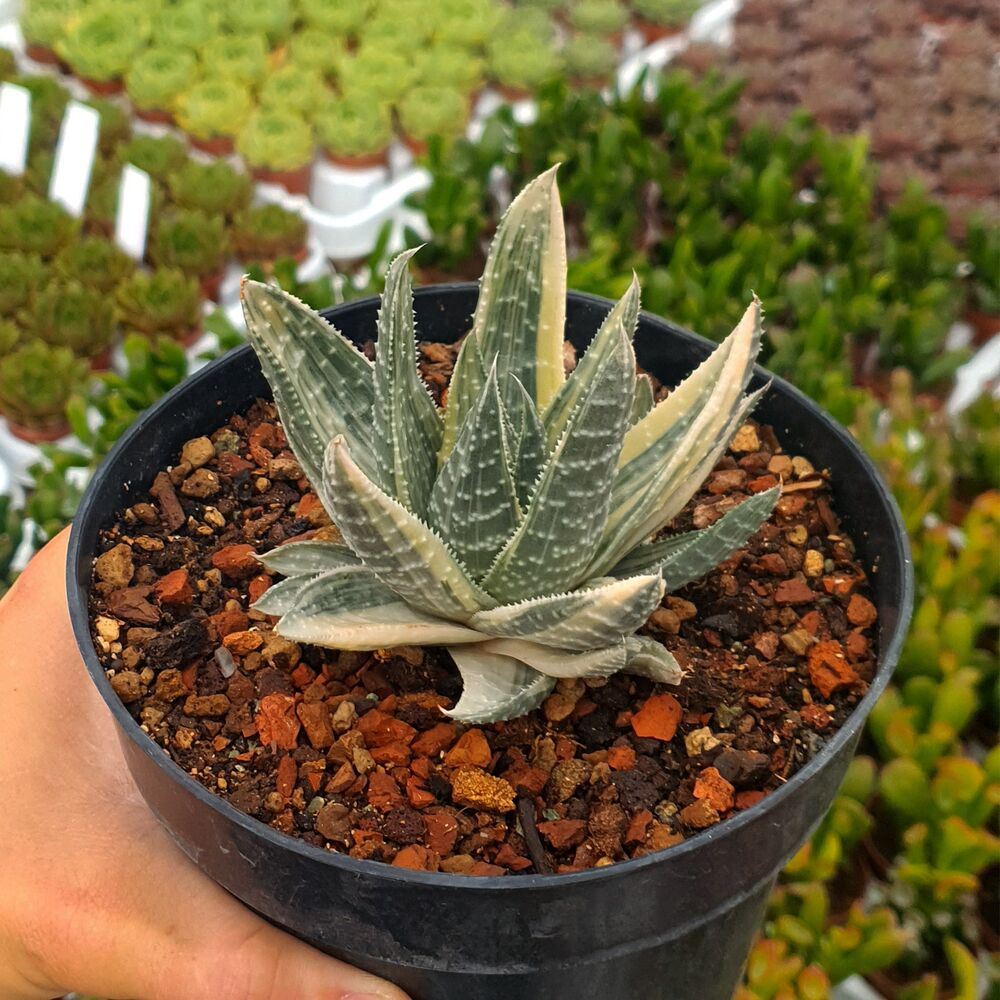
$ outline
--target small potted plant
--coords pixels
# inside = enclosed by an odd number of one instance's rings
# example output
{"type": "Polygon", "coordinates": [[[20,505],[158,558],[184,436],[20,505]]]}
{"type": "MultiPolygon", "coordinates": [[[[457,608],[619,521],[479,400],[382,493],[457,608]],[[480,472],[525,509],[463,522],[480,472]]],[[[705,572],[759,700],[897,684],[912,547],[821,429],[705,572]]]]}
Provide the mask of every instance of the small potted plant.
{"type": "Polygon", "coordinates": [[[414,155],[419,156],[426,152],[428,141],[433,137],[439,137],[447,143],[464,135],[469,115],[469,100],[457,89],[440,86],[423,85],[410,89],[396,106],[404,141],[414,155]]]}
{"type": "Polygon", "coordinates": [[[261,182],[280,185],[293,194],[308,194],[314,151],[314,142],[312,130],[305,120],[293,111],[266,109],[257,110],[249,119],[237,138],[237,151],[241,154],[254,178],[261,182]]]}
{"type": "Polygon", "coordinates": [[[437,43],[446,47],[460,47],[472,52],[480,53],[499,26],[505,13],[501,5],[489,0],[439,0],[434,6],[440,17],[435,27],[434,38],[437,43]]]}
{"type": "MultiPolygon", "coordinates": [[[[84,218],[84,228],[87,233],[109,240],[114,237],[120,188],[120,172],[116,171],[108,176],[92,182],[86,202],[84,218]]],[[[163,200],[162,188],[155,182],[151,187],[150,202],[150,218],[156,218],[160,210],[163,200]]]]}
{"type": "Polygon", "coordinates": [[[79,222],[67,213],[61,206],[30,194],[17,203],[0,207],[0,250],[17,251],[28,254],[36,254],[45,259],[51,259],[76,238],[79,231],[79,222]]]}
{"type": "Polygon", "coordinates": [[[633,23],[643,36],[645,42],[648,46],[661,39],[681,32],[702,4],[704,0],[630,0],[634,14],[633,23]]]}
{"type": "Polygon", "coordinates": [[[69,348],[77,357],[86,359],[94,371],[109,369],[111,361],[110,350],[116,330],[113,302],[106,294],[73,281],[48,283],[36,293],[30,308],[19,313],[20,324],[31,336],[52,346],[69,348]]]}
{"type": "Polygon", "coordinates": [[[17,324],[10,320],[0,319],[0,358],[9,354],[24,342],[24,332],[17,324]]]}
{"type": "Polygon", "coordinates": [[[178,124],[188,135],[192,144],[203,151],[216,156],[230,155],[235,150],[235,139],[252,110],[252,102],[246,87],[232,80],[221,78],[203,80],[179,97],[175,116],[178,124]]]}
{"type": "Polygon", "coordinates": [[[321,70],[311,68],[301,63],[291,62],[268,75],[258,95],[260,105],[268,111],[299,116],[306,119],[322,111],[333,99],[333,94],[326,84],[321,70]]]}
{"type": "Polygon", "coordinates": [[[212,73],[223,79],[230,80],[246,87],[258,85],[266,75],[268,67],[268,48],[265,37],[260,34],[242,34],[238,35],[220,34],[207,42],[202,49],[201,56],[204,65],[212,73]]]}
{"type": "Polygon", "coordinates": [[[40,257],[34,254],[18,252],[0,251],[0,316],[12,317],[30,302],[38,288],[42,286],[46,276],[46,268],[40,257]]]}
{"type": "Polygon", "coordinates": [[[248,208],[236,216],[233,228],[233,240],[234,250],[239,259],[246,264],[260,263],[268,265],[281,258],[291,258],[299,262],[305,259],[307,252],[308,226],[302,216],[276,204],[268,203],[248,208]]]}
{"type": "Polygon", "coordinates": [[[459,91],[467,96],[471,105],[485,80],[485,63],[481,57],[465,48],[452,44],[440,44],[429,48],[418,62],[417,81],[424,85],[448,87],[459,91]]]}
{"type": "Polygon", "coordinates": [[[197,280],[176,269],[161,268],[153,271],[137,271],[117,288],[115,301],[120,323],[125,333],[138,333],[151,339],[163,334],[186,346],[198,340],[202,333],[201,297],[197,280]]]}
{"type": "Polygon", "coordinates": [[[0,171],[0,205],[7,205],[12,204],[20,200],[24,195],[26,188],[25,182],[23,177],[18,175],[10,174],[5,171],[0,171]]]}
{"type": "Polygon", "coordinates": [[[22,179],[25,186],[31,193],[42,198],[47,198],[55,158],[52,150],[39,149],[31,152],[22,179]]]}
{"type": "Polygon", "coordinates": [[[232,0],[224,5],[224,22],[226,30],[235,35],[262,35],[272,47],[283,43],[291,33],[293,20],[293,10],[290,0],[232,0]]]}
{"type": "Polygon", "coordinates": [[[54,260],[54,271],[63,281],[76,282],[85,287],[106,294],[110,293],[133,272],[135,266],[133,261],[112,242],[98,236],[87,236],[64,248],[54,260]]]}
{"type": "Polygon", "coordinates": [[[617,48],[621,43],[623,31],[628,21],[628,10],[616,0],[582,0],[569,6],[567,18],[570,25],[575,31],[586,36],[601,36],[617,48]]]}
{"type": "Polygon", "coordinates": [[[125,89],[138,117],[151,123],[168,124],[173,121],[174,107],[180,94],[191,85],[196,76],[197,61],[192,51],[173,48],[151,48],[139,56],[131,65],[125,76],[125,89]]]}
{"type": "Polygon", "coordinates": [[[393,137],[392,119],[388,105],[360,98],[346,99],[334,101],[315,117],[314,124],[320,145],[327,159],[335,165],[349,169],[365,169],[384,166],[388,160],[388,153],[393,137]]]}
{"type": "Polygon", "coordinates": [[[56,43],[62,36],[69,20],[78,12],[81,5],[79,0],[32,0],[24,5],[19,17],[19,26],[26,43],[26,55],[36,62],[48,65],[59,65],[59,56],[55,50],[56,43]]]}
{"type": "Polygon", "coordinates": [[[156,45],[175,51],[199,49],[218,34],[220,29],[221,15],[213,6],[207,6],[195,0],[181,0],[181,2],[164,5],[157,13],[153,22],[152,37],[156,45]]]}
{"type": "MultiPolygon", "coordinates": [[[[110,159],[121,144],[132,138],[132,122],[127,111],[114,101],[95,98],[88,102],[89,106],[98,112],[100,121],[99,125],[98,150],[100,157],[110,159]]],[[[99,171],[103,166],[102,159],[95,162],[95,171],[99,171]]]]}
{"type": "Polygon", "coordinates": [[[510,100],[519,100],[529,97],[533,91],[560,72],[560,59],[551,44],[540,40],[536,35],[528,32],[519,32],[512,36],[499,36],[490,46],[487,57],[489,72],[501,94],[510,100]]]}
{"type": "Polygon", "coordinates": [[[17,61],[13,50],[6,48],[0,47],[0,82],[4,82],[12,80],[18,73],[17,61]]]}
{"type": "Polygon", "coordinates": [[[123,88],[122,78],[135,54],[144,43],[149,34],[149,24],[143,17],[138,19],[114,7],[101,6],[84,10],[78,17],[69,22],[65,33],[56,44],[58,54],[95,94],[106,95],[119,93],[123,88]]]}
{"type": "Polygon", "coordinates": [[[307,26],[321,31],[330,37],[332,42],[337,39],[356,39],[373,6],[370,0],[300,0],[298,5],[300,15],[307,26]]]}
{"type": "Polygon", "coordinates": [[[414,66],[404,49],[398,50],[382,45],[367,45],[361,47],[355,55],[342,61],[338,73],[341,91],[347,96],[366,95],[372,103],[391,103],[399,99],[410,88],[414,78],[414,66]]]}
{"type": "Polygon", "coordinates": [[[163,184],[189,161],[188,151],[183,142],[171,136],[138,135],[118,149],[116,156],[120,164],[128,163],[146,172],[156,182],[163,184]]]}
{"type": "Polygon", "coordinates": [[[335,78],[340,61],[345,57],[346,46],[320,29],[313,27],[305,27],[296,31],[289,40],[287,48],[289,66],[297,67],[308,73],[317,73],[325,79],[335,78]]]}
{"type": "Polygon", "coordinates": [[[207,214],[231,219],[249,205],[253,192],[252,181],[246,173],[236,169],[223,160],[215,160],[207,164],[188,159],[180,168],[173,171],[168,178],[170,195],[174,203],[182,208],[200,211],[207,214]]]}
{"type": "Polygon", "coordinates": [[[67,347],[54,347],[35,339],[19,347],[0,360],[0,411],[6,419],[9,431],[19,439],[32,443],[56,441],[68,433],[69,427],[65,413],[68,401],[84,384],[88,371],[87,363],[79,359],[67,347]]]}
{"type": "Polygon", "coordinates": [[[217,299],[230,249],[224,219],[220,216],[213,216],[194,210],[176,209],[158,219],[149,250],[150,259],[160,268],[175,268],[186,274],[194,277],[200,282],[202,293],[208,298],[217,299]]]}
{"type": "Polygon", "coordinates": [[[966,316],[975,330],[979,341],[984,343],[991,337],[1000,332],[1000,226],[996,222],[989,224],[980,213],[972,216],[968,224],[965,245],[965,254],[972,268],[969,280],[972,287],[966,316]]]}
{"type": "Polygon", "coordinates": [[[10,81],[28,90],[31,97],[31,127],[29,139],[29,149],[33,152],[39,150],[51,151],[57,139],[69,97],[68,92],[52,76],[40,76],[20,75],[10,81]]]}
{"type": "Polygon", "coordinates": [[[605,37],[583,34],[574,34],[568,39],[561,52],[562,58],[567,76],[576,86],[601,88],[607,84],[613,75],[618,62],[618,51],[615,45],[605,37]]]}

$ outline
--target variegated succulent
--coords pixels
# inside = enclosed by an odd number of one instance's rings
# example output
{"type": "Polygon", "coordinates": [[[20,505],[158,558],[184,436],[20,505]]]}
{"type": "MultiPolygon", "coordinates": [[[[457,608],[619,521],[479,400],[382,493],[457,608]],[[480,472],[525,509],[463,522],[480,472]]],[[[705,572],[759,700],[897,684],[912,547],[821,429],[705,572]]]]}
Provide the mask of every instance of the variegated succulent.
{"type": "Polygon", "coordinates": [[[697,491],[760,393],[745,394],[761,336],[761,307],[755,299],[730,337],[684,382],[654,407],[649,379],[637,375],[632,340],[640,307],[636,281],[608,315],[572,373],[564,373],[566,262],[563,223],[554,169],[529,184],[509,207],[491,247],[470,332],[461,345],[443,409],[436,405],[419,375],[408,263],[414,251],[403,252],[390,266],[379,314],[374,364],[316,313],[275,287],[246,280],[242,297],[250,337],[271,386],[289,443],[345,542],[288,543],[261,557],[266,569],[288,577],[270,588],[254,607],[280,617],[276,630],[291,640],[339,649],[364,650],[412,644],[446,646],[463,677],[463,694],[450,715],[464,721],[489,721],[523,714],[540,704],[559,678],[607,676],[622,669],[668,683],[679,682],[681,668],[663,644],[636,633],[667,592],[701,576],[740,547],[771,513],[778,490],[753,495],[704,530],[656,538],[697,491]]]}

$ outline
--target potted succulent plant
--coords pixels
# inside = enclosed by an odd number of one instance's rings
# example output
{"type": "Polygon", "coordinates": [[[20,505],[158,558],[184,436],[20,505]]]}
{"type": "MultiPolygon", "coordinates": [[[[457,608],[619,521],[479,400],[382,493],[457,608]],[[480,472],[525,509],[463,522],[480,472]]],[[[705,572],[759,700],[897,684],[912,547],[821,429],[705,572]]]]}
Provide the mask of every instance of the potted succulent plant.
{"type": "Polygon", "coordinates": [[[642,34],[647,45],[682,31],[702,4],[703,0],[630,0],[634,14],[633,23],[642,34]]]}
{"type": "Polygon", "coordinates": [[[188,151],[183,142],[171,136],[138,135],[118,149],[116,156],[120,164],[129,163],[146,172],[153,180],[163,184],[189,161],[188,151]]]}
{"type": "Polygon", "coordinates": [[[503,8],[491,0],[439,0],[433,7],[439,16],[434,32],[436,42],[446,47],[461,47],[478,53],[497,29],[504,16],[503,8]]]}
{"type": "Polygon", "coordinates": [[[393,136],[392,120],[388,105],[357,97],[341,99],[329,105],[315,117],[314,123],[320,145],[327,159],[333,164],[350,169],[365,169],[386,165],[393,136]]]}
{"type": "Polygon", "coordinates": [[[328,35],[321,29],[313,27],[305,27],[295,32],[288,42],[288,65],[299,68],[309,73],[314,72],[318,73],[324,78],[333,78],[346,51],[346,46],[338,43],[337,39],[328,35]]]}
{"type": "Polygon", "coordinates": [[[28,254],[36,254],[46,259],[54,258],[57,253],[75,239],[79,231],[79,223],[60,206],[35,195],[30,195],[11,205],[0,206],[0,250],[17,251],[28,254]]]}
{"type": "Polygon", "coordinates": [[[132,273],[135,265],[131,259],[109,240],[96,236],[87,236],[65,247],[54,260],[54,270],[62,280],[73,282],[102,293],[109,293],[132,273]]]}
{"type": "Polygon", "coordinates": [[[371,10],[372,4],[367,0],[299,0],[299,12],[306,25],[323,32],[332,39],[355,39],[371,10]]]}
{"type": "Polygon", "coordinates": [[[266,38],[270,46],[275,46],[285,41],[292,30],[293,16],[291,0],[236,0],[225,5],[224,23],[227,30],[234,35],[260,35],[266,38]]]}
{"type": "Polygon", "coordinates": [[[259,101],[262,107],[270,111],[296,115],[306,119],[320,112],[333,98],[333,94],[325,82],[323,69],[311,67],[307,64],[293,61],[270,74],[259,91],[259,101]]]}
{"type": "Polygon", "coordinates": [[[308,227],[302,216],[279,205],[269,203],[250,207],[236,216],[233,228],[233,242],[234,250],[241,261],[248,264],[256,263],[269,264],[280,258],[290,257],[300,262],[305,259],[307,252],[308,227]]]}
{"type": "Polygon", "coordinates": [[[31,0],[24,8],[19,17],[19,25],[26,44],[26,53],[33,61],[49,65],[58,65],[59,57],[55,50],[55,44],[61,37],[69,20],[78,10],[80,6],[79,0],[31,0]]]}
{"type": "Polygon", "coordinates": [[[94,93],[105,95],[119,93],[123,87],[122,78],[133,57],[148,37],[149,25],[143,18],[137,18],[114,7],[98,6],[86,9],[68,23],[65,33],[56,43],[56,50],[61,57],[94,93]]]}
{"type": "Polygon", "coordinates": [[[33,152],[39,150],[50,150],[54,147],[69,98],[68,92],[51,76],[41,76],[19,75],[11,81],[28,90],[31,96],[31,129],[29,139],[29,149],[33,152]]]}
{"type": "Polygon", "coordinates": [[[58,440],[68,432],[69,426],[65,415],[66,405],[72,396],[84,383],[88,370],[86,362],[76,358],[71,350],[65,347],[54,347],[36,340],[28,342],[0,359],[0,411],[6,419],[8,428],[14,436],[32,443],[58,440]]]}
{"type": "Polygon", "coordinates": [[[247,121],[237,139],[237,150],[242,156],[255,179],[261,182],[281,185],[294,194],[308,194],[314,151],[313,130],[297,112],[264,108],[254,113],[247,121]]]}
{"type": "Polygon", "coordinates": [[[149,251],[151,260],[160,268],[175,268],[198,279],[203,295],[216,300],[230,249],[224,219],[219,216],[212,216],[195,210],[177,209],[157,220],[149,251]]]}
{"type": "Polygon", "coordinates": [[[439,137],[447,143],[461,137],[465,133],[470,111],[468,98],[458,89],[442,86],[423,85],[412,88],[404,95],[397,107],[397,111],[404,141],[414,155],[423,155],[426,151],[428,141],[433,137],[439,137]]]}
{"type": "Polygon", "coordinates": [[[153,123],[170,124],[173,120],[173,109],[180,94],[191,85],[196,76],[197,61],[192,51],[182,49],[161,47],[150,49],[140,55],[131,65],[125,76],[125,89],[138,117],[153,123]]]}
{"type": "MultiPolygon", "coordinates": [[[[111,100],[95,98],[87,104],[99,113],[99,124],[98,151],[100,157],[111,158],[118,146],[132,138],[132,124],[129,114],[118,104],[111,100]]],[[[99,174],[105,162],[100,158],[95,162],[94,171],[99,174]]]]}
{"type": "Polygon", "coordinates": [[[969,221],[965,246],[965,252],[972,269],[970,276],[971,291],[967,318],[973,326],[981,343],[1000,332],[1000,225],[988,223],[978,212],[969,221]]]}
{"type": "Polygon", "coordinates": [[[253,192],[251,178],[245,173],[235,169],[223,160],[216,160],[206,164],[189,159],[179,168],[173,171],[167,179],[172,200],[181,207],[231,219],[249,205],[253,192]]]}
{"type": "Polygon", "coordinates": [[[8,355],[24,341],[24,332],[15,322],[8,320],[0,320],[0,357],[8,355]]]}
{"type": "Polygon", "coordinates": [[[152,37],[157,45],[176,51],[198,49],[219,33],[221,17],[220,12],[195,0],[182,0],[182,2],[164,5],[153,21],[152,37]]]}
{"type": "Polygon", "coordinates": [[[330,953],[395,980],[419,1000],[630,997],[729,1000],[777,872],[827,809],[902,643],[912,594],[906,539],[889,493],[851,436],[789,386],[753,368],[761,334],[760,303],[752,302],[730,337],[717,348],[641,312],[636,281],[618,304],[566,292],[565,236],[552,170],[522,191],[498,228],[480,285],[410,290],[407,252],[391,264],[382,300],[347,304],[328,314],[336,328],[276,287],[247,282],[243,297],[251,343],[195,376],[134,424],[93,479],[74,523],[68,574],[70,614],[87,667],[120,728],[126,764],[154,812],[194,862],[256,911],[330,953]],[[140,503],[144,535],[182,541],[166,559],[132,543],[140,503]],[[676,388],[665,396],[636,371],[635,349],[643,366],[676,388]],[[106,639],[138,625],[121,656],[106,639]],[[568,373],[566,333],[581,354],[568,373]]]}
{"type": "Polygon", "coordinates": [[[500,36],[490,46],[487,57],[489,71],[499,91],[510,100],[518,100],[528,97],[536,88],[559,72],[560,62],[557,54],[550,44],[541,40],[533,33],[521,31],[511,37],[500,36]]]}
{"type": "Polygon", "coordinates": [[[204,65],[213,73],[224,79],[233,81],[244,86],[255,86],[262,81],[267,72],[268,47],[265,37],[260,34],[221,34],[209,40],[203,47],[201,54],[204,65]]]}
{"type": "Polygon", "coordinates": [[[341,91],[346,95],[365,95],[373,103],[390,103],[396,101],[409,89],[414,77],[413,61],[405,54],[407,50],[401,41],[396,49],[384,44],[378,45],[373,44],[361,46],[352,57],[342,60],[338,73],[341,91]]]}
{"type": "Polygon", "coordinates": [[[439,44],[428,49],[418,61],[417,80],[420,84],[453,88],[473,99],[483,85],[485,78],[485,63],[481,56],[459,46],[439,44]]]}
{"type": "Polygon", "coordinates": [[[234,81],[221,78],[203,80],[179,97],[175,116],[178,124],[188,135],[192,144],[203,151],[216,156],[230,155],[234,150],[236,137],[252,110],[252,103],[246,87],[234,81]]]}
{"type": "Polygon", "coordinates": [[[4,251],[0,251],[0,315],[13,316],[29,302],[45,279],[46,269],[40,257],[34,254],[4,251]]]}
{"type": "Polygon", "coordinates": [[[618,51],[615,45],[605,37],[583,34],[574,34],[566,42],[561,53],[567,76],[578,86],[587,86],[602,87],[608,83],[615,71],[618,61],[618,51]]]}
{"type": "Polygon", "coordinates": [[[193,343],[202,335],[201,297],[197,281],[177,269],[162,268],[152,271],[137,271],[116,289],[115,304],[124,333],[139,333],[151,339],[161,335],[168,336],[185,345],[193,343]]]}
{"type": "Polygon", "coordinates": [[[623,31],[628,21],[628,11],[616,0],[582,0],[569,6],[567,18],[571,27],[581,34],[589,36],[601,36],[616,46],[620,45],[623,31]]]}
{"type": "Polygon", "coordinates": [[[55,347],[69,348],[75,356],[86,359],[93,370],[107,370],[111,362],[110,349],[116,330],[113,302],[106,294],[73,281],[48,283],[36,293],[30,307],[19,314],[20,325],[33,337],[55,347]]]}
{"type": "Polygon", "coordinates": [[[10,174],[5,171],[0,171],[0,205],[6,205],[15,203],[23,197],[25,190],[25,183],[23,177],[18,175],[10,174]]]}

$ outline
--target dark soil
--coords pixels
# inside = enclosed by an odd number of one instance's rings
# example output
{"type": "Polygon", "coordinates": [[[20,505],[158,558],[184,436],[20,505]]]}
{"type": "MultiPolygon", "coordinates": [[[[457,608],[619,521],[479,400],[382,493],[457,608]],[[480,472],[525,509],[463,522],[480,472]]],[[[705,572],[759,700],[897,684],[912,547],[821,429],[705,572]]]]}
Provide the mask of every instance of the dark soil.
{"type": "MultiPolygon", "coordinates": [[[[575,871],[667,848],[759,802],[805,763],[841,725],[865,691],[875,667],[874,607],[867,597],[866,576],[831,507],[828,478],[802,457],[785,455],[770,428],[747,424],[672,530],[706,526],[746,496],[784,480],[786,489],[773,518],[744,549],[702,580],[665,599],[643,630],[666,645],[689,672],[677,688],[619,674],[607,680],[562,681],[539,711],[509,722],[472,727],[453,723],[439,711],[457,702],[462,680],[444,650],[413,647],[342,653],[286,642],[273,631],[275,620],[249,607],[273,581],[252,556],[293,540],[339,537],[287,447],[274,406],[260,401],[207,438],[196,439],[102,538],[91,597],[94,640],[112,685],[144,730],[191,776],[250,816],[319,847],[407,867],[475,875],[575,871]]],[[[438,397],[450,378],[454,348],[423,345],[424,376],[438,397]]]]}

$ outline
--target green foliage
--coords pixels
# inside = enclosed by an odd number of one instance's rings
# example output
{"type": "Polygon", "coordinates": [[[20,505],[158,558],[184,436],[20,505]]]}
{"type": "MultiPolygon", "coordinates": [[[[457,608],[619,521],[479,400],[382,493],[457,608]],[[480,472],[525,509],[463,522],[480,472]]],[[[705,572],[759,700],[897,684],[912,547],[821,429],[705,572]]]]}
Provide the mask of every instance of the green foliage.
{"type": "Polygon", "coordinates": [[[158,13],[153,25],[152,37],[158,45],[174,50],[191,49],[198,49],[218,34],[220,21],[219,11],[196,0],[181,0],[177,3],[165,5],[158,13]]]}
{"type": "Polygon", "coordinates": [[[398,106],[398,112],[401,126],[405,134],[412,139],[425,142],[434,135],[446,140],[454,139],[464,133],[469,113],[468,99],[459,90],[446,87],[425,85],[414,87],[403,97],[398,106]]]}
{"type": "Polygon", "coordinates": [[[24,427],[45,431],[63,426],[66,403],[87,377],[87,363],[77,359],[67,347],[53,347],[35,339],[0,359],[0,412],[9,419],[24,427]]]}
{"type": "Polygon", "coordinates": [[[393,134],[390,111],[387,105],[356,99],[345,98],[327,105],[315,118],[315,125],[320,144],[334,155],[346,158],[366,157],[384,152],[391,142],[393,134]]]}
{"type": "Polygon", "coordinates": [[[109,293],[134,271],[134,262],[113,243],[100,237],[85,237],[61,251],[54,261],[54,271],[64,280],[77,282],[86,287],[102,293],[109,293]]]}
{"type": "Polygon", "coordinates": [[[245,85],[221,76],[202,81],[180,96],[177,106],[176,117],[178,125],[199,140],[236,136],[252,110],[252,103],[245,85]]]}
{"type": "Polygon", "coordinates": [[[338,40],[318,28],[306,27],[297,31],[290,40],[288,46],[289,65],[308,74],[317,73],[323,78],[334,76],[339,63],[344,57],[346,49],[338,40]]]}
{"type": "MultiPolygon", "coordinates": [[[[303,119],[308,119],[319,113],[327,103],[333,103],[333,95],[324,81],[322,67],[313,68],[304,63],[294,61],[268,76],[261,89],[259,96],[261,107],[290,116],[299,116],[303,119]]],[[[329,48],[329,41],[324,41],[329,48]]]]}
{"type": "Polygon", "coordinates": [[[487,59],[490,74],[500,85],[517,90],[529,91],[558,75],[560,64],[558,57],[547,40],[540,38],[528,30],[522,29],[513,33],[499,36],[492,42],[488,50],[487,59]]]}
{"type": "Polygon", "coordinates": [[[200,278],[212,277],[222,270],[229,252],[228,236],[223,218],[192,210],[179,209],[158,220],[151,243],[150,256],[159,268],[176,268],[184,273],[200,278]]]}
{"type": "Polygon", "coordinates": [[[48,259],[53,257],[76,238],[80,224],[58,205],[36,196],[28,196],[13,204],[0,207],[0,251],[15,251],[48,259]]]}
{"type": "Polygon", "coordinates": [[[24,515],[32,520],[35,526],[35,545],[39,546],[55,536],[72,521],[83,493],[85,477],[80,474],[87,464],[86,456],[78,452],[43,444],[41,458],[28,470],[31,478],[31,488],[25,502],[24,515]]]}
{"type": "Polygon", "coordinates": [[[95,358],[107,351],[116,332],[114,312],[111,300],[104,292],[85,287],[77,281],[64,282],[47,282],[36,294],[30,309],[24,311],[20,317],[21,324],[32,336],[53,346],[69,348],[78,357],[95,358]]]}
{"type": "Polygon", "coordinates": [[[583,34],[571,37],[562,50],[562,56],[567,74],[571,79],[587,82],[595,82],[602,83],[611,77],[618,62],[618,51],[606,38],[583,34]]]}
{"type": "Polygon", "coordinates": [[[211,216],[233,217],[249,205],[252,195],[252,183],[248,175],[235,169],[223,160],[216,160],[206,164],[189,159],[180,167],[171,173],[168,180],[171,197],[181,208],[199,211],[211,216]]]}
{"type": "Polygon", "coordinates": [[[241,33],[239,34],[220,34],[210,39],[202,48],[202,57],[204,65],[220,78],[244,86],[258,84],[265,76],[267,68],[268,45],[263,34],[241,33]]]}
{"type": "Polygon", "coordinates": [[[19,24],[25,39],[29,44],[51,49],[62,35],[70,18],[75,15],[81,6],[80,0],[26,0],[19,18],[19,24]]]}
{"type": "Polygon", "coordinates": [[[965,255],[972,268],[970,279],[972,284],[971,299],[974,308],[983,313],[994,316],[1000,314],[1000,225],[989,223],[981,218],[974,217],[969,224],[965,247],[965,255]]]}
{"type": "Polygon", "coordinates": [[[133,62],[125,77],[126,91],[137,108],[152,111],[171,111],[175,106],[178,96],[191,84],[197,65],[195,57],[189,50],[170,48],[150,48],[133,62]]]}
{"type": "Polygon", "coordinates": [[[703,0],[632,0],[632,6],[638,16],[654,24],[672,27],[680,27],[687,23],[698,9],[702,6],[703,0]]]}
{"type": "Polygon", "coordinates": [[[188,162],[188,151],[182,142],[170,136],[157,137],[146,135],[139,135],[121,147],[117,153],[118,162],[131,164],[148,173],[154,180],[164,183],[188,162]]]}
{"type": "Polygon", "coordinates": [[[21,512],[14,507],[9,496],[0,495],[0,598],[7,592],[17,575],[13,565],[15,556],[24,544],[34,547],[33,532],[29,532],[21,512]]]}
{"type": "Polygon", "coordinates": [[[296,256],[306,245],[308,227],[302,216],[277,204],[270,203],[251,207],[239,213],[234,222],[233,237],[234,250],[241,259],[248,262],[268,262],[284,256],[296,256]]]}
{"type": "Polygon", "coordinates": [[[587,35],[611,35],[622,31],[628,21],[628,11],[616,0],[579,0],[570,6],[568,13],[568,19],[573,28],[587,35]]]}
{"type": "Polygon", "coordinates": [[[148,19],[135,16],[136,12],[122,10],[118,6],[108,7],[102,5],[87,8],[66,23],[65,33],[56,42],[55,49],[78,75],[90,80],[103,82],[119,79],[128,68],[132,59],[148,38],[150,27],[148,19]]]}
{"type": "Polygon", "coordinates": [[[35,293],[42,283],[45,273],[45,267],[40,258],[33,254],[9,252],[0,252],[0,316],[12,317],[32,300],[35,293]]]}
{"type": "Polygon", "coordinates": [[[802,959],[789,952],[788,943],[782,940],[766,938],[755,943],[747,962],[744,985],[737,990],[733,1000],[828,1000],[830,984],[829,978],[819,966],[806,965],[802,959]]]}
{"type": "Polygon", "coordinates": [[[223,5],[225,27],[234,34],[265,35],[271,45],[277,44],[285,39],[291,31],[293,18],[292,3],[288,0],[228,0],[223,5]]]}
{"type": "Polygon", "coordinates": [[[294,112],[264,109],[256,112],[248,119],[237,140],[237,149],[251,167],[279,171],[295,171],[311,162],[313,153],[312,131],[304,119],[294,112]]]}
{"type": "Polygon", "coordinates": [[[150,272],[138,271],[117,288],[116,303],[121,324],[125,332],[136,332],[150,337],[165,334],[176,339],[182,339],[198,328],[201,319],[200,308],[201,300],[197,280],[176,269],[161,268],[150,272]]]}

